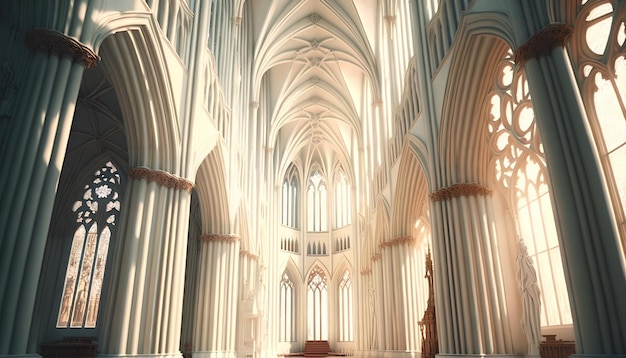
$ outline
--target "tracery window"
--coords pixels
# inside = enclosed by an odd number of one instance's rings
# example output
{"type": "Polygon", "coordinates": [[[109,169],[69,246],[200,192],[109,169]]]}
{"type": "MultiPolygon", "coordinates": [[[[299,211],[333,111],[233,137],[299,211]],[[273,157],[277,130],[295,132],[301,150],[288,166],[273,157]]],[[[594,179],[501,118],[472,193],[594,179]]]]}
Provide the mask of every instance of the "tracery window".
{"type": "Polygon", "coordinates": [[[319,267],[315,267],[309,276],[307,292],[307,340],[328,340],[328,329],[327,325],[328,313],[327,309],[328,305],[327,286],[327,279],[325,274],[319,267]]]}
{"type": "Polygon", "coordinates": [[[288,226],[294,228],[299,228],[298,218],[299,214],[298,185],[297,171],[293,165],[288,171],[283,182],[282,191],[282,225],[288,226]]]}
{"type": "Polygon", "coordinates": [[[624,212],[626,208],[626,119],[626,11],[626,7],[622,2],[619,6],[621,10],[612,7],[619,2],[591,0],[583,1],[575,23],[575,31],[572,41],[574,64],[590,124],[607,182],[613,208],[618,224],[622,242],[626,247],[626,216],[624,212]]]}
{"type": "Polygon", "coordinates": [[[282,342],[289,342],[294,341],[295,337],[295,293],[294,284],[287,273],[283,273],[282,279],[280,283],[280,295],[279,299],[280,309],[280,315],[279,340],[282,342]]]}
{"type": "Polygon", "coordinates": [[[349,271],[346,271],[343,276],[339,284],[338,290],[339,294],[339,341],[353,341],[353,293],[351,280],[349,271]]]}
{"type": "Polygon", "coordinates": [[[109,245],[111,240],[120,210],[119,192],[120,188],[120,176],[116,167],[109,161],[100,169],[95,172],[93,180],[84,187],[84,192],[81,200],[76,201],[73,208],[78,226],[74,234],[66,273],[62,299],[57,321],[57,328],[95,328],[109,245]]]}
{"type": "Polygon", "coordinates": [[[308,231],[318,232],[327,231],[328,229],[328,216],[327,212],[328,204],[328,200],[327,187],[324,178],[319,170],[314,170],[309,178],[307,192],[307,217],[308,231]]]}
{"type": "Polygon", "coordinates": [[[517,228],[517,233],[527,246],[529,255],[535,264],[542,296],[541,316],[542,326],[564,325],[573,323],[568,299],[552,205],[550,200],[546,162],[540,137],[537,130],[529,91],[524,72],[515,68],[510,50],[499,63],[495,86],[488,96],[488,128],[492,157],[491,166],[494,170],[495,178],[507,197],[514,212],[517,228]]]}
{"type": "Polygon", "coordinates": [[[350,188],[345,173],[340,169],[335,176],[334,189],[334,223],[336,229],[351,224],[351,197],[350,188]]]}

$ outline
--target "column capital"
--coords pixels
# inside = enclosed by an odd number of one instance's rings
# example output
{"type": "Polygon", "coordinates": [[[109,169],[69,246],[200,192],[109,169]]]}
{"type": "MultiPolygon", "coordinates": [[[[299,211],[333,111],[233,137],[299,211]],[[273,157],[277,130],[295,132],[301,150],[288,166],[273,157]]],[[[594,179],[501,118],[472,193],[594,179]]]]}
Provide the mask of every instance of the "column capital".
{"type": "Polygon", "coordinates": [[[63,57],[67,57],[81,64],[87,69],[97,65],[99,58],[95,52],[72,37],[67,36],[60,32],[44,28],[35,28],[26,32],[24,39],[25,45],[34,52],[48,54],[53,53],[63,57]]]}
{"type": "Polygon", "coordinates": [[[235,242],[240,241],[240,236],[235,234],[220,234],[213,233],[209,234],[203,234],[199,236],[199,240],[203,242],[235,242]]]}
{"type": "Polygon", "coordinates": [[[135,180],[141,180],[143,179],[149,182],[154,182],[160,186],[174,189],[183,190],[187,192],[191,192],[194,185],[193,183],[185,179],[164,171],[151,169],[146,167],[135,167],[137,168],[130,169],[128,173],[129,178],[135,180]]]}
{"type": "Polygon", "coordinates": [[[476,183],[464,183],[460,184],[455,184],[445,188],[442,188],[430,194],[430,198],[433,202],[449,200],[453,198],[457,198],[463,196],[490,196],[494,193],[492,190],[486,187],[476,183]]]}
{"type": "Polygon", "coordinates": [[[556,24],[550,24],[535,33],[516,49],[514,55],[514,60],[517,66],[523,66],[525,62],[533,58],[537,58],[549,55],[554,48],[564,46],[573,34],[573,29],[570,25],[554,23],[556,24]]]}
{"type": "Polygon", "coordinates": [[[255,261],[259,259],[259,255],[253,253],[248,250],[244,249],[240,249],[241,250],[239,252],[240,256],[247,257],[252,260],[255,261]]]}
{"type": "Polygon", "coordinates": [[[383,242],[379,245],[381,249],[392,246],[401,245],[405,243],[411,244],[416,240],[411,236],[402,236],[394,239],[383,242]]]}

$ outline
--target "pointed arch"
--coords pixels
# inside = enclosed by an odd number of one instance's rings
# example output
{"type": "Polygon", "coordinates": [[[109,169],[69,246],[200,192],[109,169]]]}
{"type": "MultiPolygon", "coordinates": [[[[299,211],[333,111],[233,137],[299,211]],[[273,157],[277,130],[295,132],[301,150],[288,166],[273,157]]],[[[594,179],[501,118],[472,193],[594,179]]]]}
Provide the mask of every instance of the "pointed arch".
{"type": "Polygon", "coordinates": [[[424,211],[428,208],[428,196],[430,192],[422,163],[409,145],[405,144],[401,160],[397,177],[403,179],[398,181],[396,188],[391,216],[393,221],[390,229],[392,238],[411,236],[413,230],[417,219],[425,215],[424,211]]]}
{"type": "Polygon", "coordinates": [[[180,175],[182,171],[178,160],[181,154],[181,135],[177,110],[165,54],[159,36],[158,25],[149,13],[141,14],[133,12],[129,14],[117,14],[104,17],[100,21],[92,39],[94,46],[102,55],[101,67],[114,87],[119,98],[128,140],[129,163],[130,167],[144,166],[154,169],[180,175]]]}
{"type": "Polygon", "coordinates": [[[224,164],[221,146],[216,146],[213,150],[202,163],[198,171],[196,182],[196,189],[198,193],[202,214],[203,233],[230,233],[231,223],[229,204],[226,187],[226,174],[224,168],[224,164]]]}
{"type": "Polygon", "coordinates": [[[504,14],[474,14],[463,17],[453,45],[453,57],[451,61],[451,70],[447,81],[448,85],[443,104],[439,143],[440,161],[443,165],[437,183],[440,188],[459,183],[488,183],[489,179],[488,159],[489,151],[483,136],[487,124],[479,116],[484,98],[494,80],[495,74],[492,70],[499,60],[499,54],[507,47],[515,43],[509,21],[504,14]]]}
{"type": "Polygon", "coordinates": [[[279,311],[279,332],[278,337],[280,342],[292,342],[298,339],[298,317],[302,317],[299,313],[301,310],[298,297],[301,295],[303,285],[300,274],[296,265],[290,256],[286,261],[283,268],[278,272],[281,272],[279,280],[279,297],[278,301],[279,311]]]}
{"type": "Polygon", "coordinates": [[[321,264],[318,259],[311,267],[305,281],[306,285],[307,307],[307,340],[328,340],[328,305],[329,307],[328,297],[329,273],[321,264]]]}

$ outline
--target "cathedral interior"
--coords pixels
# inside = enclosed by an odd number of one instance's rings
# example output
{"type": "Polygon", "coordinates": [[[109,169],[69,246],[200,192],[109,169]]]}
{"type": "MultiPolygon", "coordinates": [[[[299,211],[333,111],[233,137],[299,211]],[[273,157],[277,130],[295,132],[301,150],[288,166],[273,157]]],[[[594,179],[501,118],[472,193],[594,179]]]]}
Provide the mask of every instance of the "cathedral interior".
{"type": "Polygon", "coordinates": [[[0,9],[0,357],[94,357],[249,358],[349,356],[395,358],[626,357],[626,0],[3,0],[0,9]]]}

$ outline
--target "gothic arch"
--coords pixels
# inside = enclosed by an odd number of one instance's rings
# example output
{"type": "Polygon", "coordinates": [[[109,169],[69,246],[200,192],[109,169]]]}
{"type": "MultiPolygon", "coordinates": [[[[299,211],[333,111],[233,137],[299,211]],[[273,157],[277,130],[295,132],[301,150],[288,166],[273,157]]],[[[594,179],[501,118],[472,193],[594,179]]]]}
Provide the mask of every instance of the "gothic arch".
{"type": "Polygon", "coordinates": [[[504,50],[514,43],[510,27],[504,15],[490,14],[473,14],[469,16],[464,16],[458,31],[454,45],[454,55],[451,61],[447,90],[444,100],[441,119],[439,145],[441,167],[437,185],[443,187],[460,183],[479,183],[485,186],[489,181],[489,153],[488,144],[483,135],[486,129],[486,122],[482,117],[484,101],[482,100],[491,87],[495,77],[494,68],[504,50]]]}
{"type": "Polygon", "coordinates": [[[399,167],[399,171],[397,177],[403,179],[398,181],[395,192],[391,215],[392,221],[390,230],[391,238],[395,238],[412,235],[416,219],[426,214],[424,212],[428,205],[428,195],[430,192],[425,173],[423,164],[409,146],[405,144],[399,167]]]}
{"type": "Polygon", "coordinates": [[[196,188],[200,202],[200,206],[202,211],[203,225],[203,233],[210,233],[225,234],[230,233],[231,225],[231,219],[229,203],[226,188],[226,175],[224,167],[224,158],[220,146],[216,146],[212,152],[207,156],[200,166],[197,176],[196,183],[196,188]]]}
{"type": "Polygon", "coordinates": [[[100,19],[91,41],[102,57],[101,66],[114,87],[119,98],[128,140],[129,167],[145,166],[151,169],[161,170],[178,175],[182,170],[179,160],[181,153],[181,134],[179,128],[178,110],[175,103],[163,48],[158,36],[158,27],[149,13],[135,13],[122,15],[118,14],[100,19]]]}

